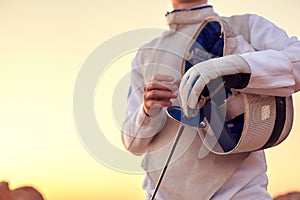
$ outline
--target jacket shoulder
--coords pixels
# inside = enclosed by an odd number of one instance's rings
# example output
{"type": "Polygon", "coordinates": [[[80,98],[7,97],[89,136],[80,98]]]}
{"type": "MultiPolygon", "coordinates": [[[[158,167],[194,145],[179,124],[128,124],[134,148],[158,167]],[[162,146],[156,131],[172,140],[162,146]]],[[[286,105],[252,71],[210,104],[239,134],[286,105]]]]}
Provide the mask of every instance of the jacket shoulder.
{"type": "Polygon", "coordinates": [[[244,14],[242,15],[233,15],[229,17],[222,17],[225,22],[230,25],[230,26],[236,34],[241,35],[242,35],[247,42],[249,42],[250,38],[249,25],[249,18],[253,15],[251,14],[244,14]]]}
{"type": "Polygon", "coordinates": [[[139,63],[144,63],[146,58],[147,61],[148,60],[153,60],[156,55],[158,50],[161,49],[162,41],[164,40],[165,36],[169,34],[170,30],[162,30],[158,35],[151,40],[145,43],[138,49],[137,54],[137,58],[139,63]]]}

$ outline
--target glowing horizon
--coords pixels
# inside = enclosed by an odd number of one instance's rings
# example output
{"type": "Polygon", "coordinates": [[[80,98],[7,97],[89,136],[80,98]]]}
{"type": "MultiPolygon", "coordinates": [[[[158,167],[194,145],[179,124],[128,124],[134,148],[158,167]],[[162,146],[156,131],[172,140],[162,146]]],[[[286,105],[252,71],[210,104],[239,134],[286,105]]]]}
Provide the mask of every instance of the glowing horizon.
{"type": "MultiPolygon", "coordinates": [[[[165,11],[172,9],[168,1],[143,1],[133,0],[130,4],[126,2],[88,1],[62,1],[54,0],[45,2],[34,0],[21,1],[11,0],[1,0],[0,5],[0,23],[2,27],[0,34],[0,89],[1,93],[0,116],[0,136],[1,175],[0,181],[9,181],[11,189],[24,185],[32,185],[38,188],[47,199],[64,200],[86,199],[90,200],[107,199],[144,199],[145,193],[142,189],[143,175],[139,174],[122,173],[105,166],[89,153],[78,134],[74,120],[73,99],[73,92],[77,76],[84,62],[94,49],[112,37],[130,30],[149,28],[160,28],[167,29],[164,17],[165,11]]],[[[294,95],[295,115],[293,130],[289,137],[284,143],[277,147],[266,151],[268,164],[269,190],[273,196],[295,190],[300,190],[300,175],[298,171],[300,164],[298,156],[300,136],[297,134],[300,130],[299,120],[300,94],[294,95]]],[[[300,28],[295,25],[295,20],[300,18],[300,13],[297,9],[300,5],[299,0],[291,0],[283,6],[282,1],[276,0],[244,0],[242,4],[237,0],[233,0],[227,4],[221,1],[213,0],[211,2],[219,13],[226,16],[231,14],[256,13],[265,17],[286,30],[289,35],[300,37],[300,28]]],[[[105,123],[106,136],[111,143],[123,151],[118,127],[109,119],[105,121],[105,116],[101,115],[98,105],[103,92],[109,96],[113,93],[105,93],[114,87],[110,86],[103,90],[98,89],[95,95],[95,102],[96,117],[105,123]]],[[[129,69],[132,56],[132,52],[112,61],[113,68],[122,65],[124,70],[129,69]]],[[[99,84],[106,84],[109,80],[103,80],[99,84]]],[[[115,74],[115,69],[105,73],[115,74]]],[[[109,107],[103,112],[110,113],[109,107]]],[[[120,72],[120,78],[124,75],[120,72]]],[[[104,99],[107,103],[110,99],[104,99]]]]}

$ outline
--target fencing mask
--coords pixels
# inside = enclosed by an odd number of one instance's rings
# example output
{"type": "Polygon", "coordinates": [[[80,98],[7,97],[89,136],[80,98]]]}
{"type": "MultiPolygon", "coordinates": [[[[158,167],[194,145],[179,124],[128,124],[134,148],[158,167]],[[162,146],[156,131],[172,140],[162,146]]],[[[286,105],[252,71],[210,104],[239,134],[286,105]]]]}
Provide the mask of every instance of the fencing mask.
{"type": "MultiPolygon", "coordinates": [[[[248,152],[273,147],[281,143],[289,134],[292,127],[293,117],[293,106],[292,97],[286,97],[268,96],[242,93],[223,84],[223,89],[219,89],[212,94],[209,89],[216,87],[225,81],[220,78],[208,83],[207,95],[205,103],[201,106],[200,113],[203,117],[203,122],[207,125],[199,131],[204,144],[209,150],[217,154],[227,154],[243,152],[248,152]]],[[[209,18],[200,26],[187,51],[187,55],[183,61],[182,66],[182,73],[184,73],[194,65],[200,62],[210,59],[223,56],[228,54],[226,44],[227,46],[226,24],[218,18],[209,18]]],[[[176,121],[190,125],[188,120],[183,116],[182,112],[178,112],[176,121]]]]}

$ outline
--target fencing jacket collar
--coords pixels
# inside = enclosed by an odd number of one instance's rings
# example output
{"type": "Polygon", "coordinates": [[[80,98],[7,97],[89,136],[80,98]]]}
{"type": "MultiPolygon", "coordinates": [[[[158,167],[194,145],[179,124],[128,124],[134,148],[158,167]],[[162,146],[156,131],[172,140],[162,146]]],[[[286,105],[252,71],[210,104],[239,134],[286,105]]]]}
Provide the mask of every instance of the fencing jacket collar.
{"type": "Polygon", "coordinates": [[[210,7],[212,7],[211,5],[203,4],[201,5],[195,6],[195,7],[180,9],[174,9],[173,11],[169,12],[166,13],[165,16],[169,15],[170,13],[179,12],[185,12],[189,11],[198,10],[210,7]]]}
{"type": "Polygon", "coordinates": [[[200,9],[191,9],[181,12],[171,12],[168,14],[166,16],[167,23],[169,26],[183,24],[193,24],[202,22],[205,18],[214,16],[218,16],[214,11],[212,7],[210,6],[206,6],[202,8],[204,9],[198,10],[200,9]]]}

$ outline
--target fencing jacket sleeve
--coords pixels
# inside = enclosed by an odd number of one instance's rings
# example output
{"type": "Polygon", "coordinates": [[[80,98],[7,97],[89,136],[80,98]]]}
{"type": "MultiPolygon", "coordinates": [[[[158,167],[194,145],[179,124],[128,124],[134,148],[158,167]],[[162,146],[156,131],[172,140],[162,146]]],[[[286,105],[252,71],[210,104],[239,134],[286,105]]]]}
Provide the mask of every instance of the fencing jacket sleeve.
{"type": "Polygon", "coordinates": [[[161,109],[159,113],[155,116],[147,116],[144,111],[143,106],[143,94],[142,92],[144,84],[140,69],[141,69],[138,65],[137,58],[135,58],[132,63],[131,78],[130,90],[128,96],[128,102],[127,117],[123,125],[122,133],[122,137],[123,143],[126,149],[135,154],[142,154],[146,152],[148,146],[152,139],[164,126],[167,117],[164,109],[161,109]]]}
{"type": "Polygon", "coordinates": [[[263,94],[277,96],[288,96],[300,90],[300,41],[295,37],[290,37],[281,29],[266,19],[256,15],[250,15],[249,22],[250,43],[256,51],[254,52],[242,54],[241,56],[247,61],[251,68],[251,79],[246,89],[242,90],[243,92],[250,93],[263,94]]]}

